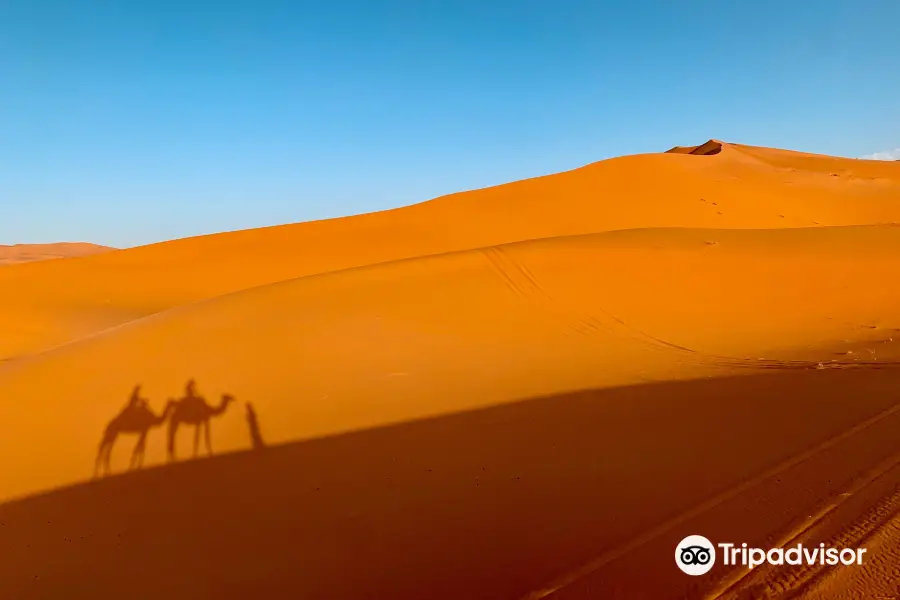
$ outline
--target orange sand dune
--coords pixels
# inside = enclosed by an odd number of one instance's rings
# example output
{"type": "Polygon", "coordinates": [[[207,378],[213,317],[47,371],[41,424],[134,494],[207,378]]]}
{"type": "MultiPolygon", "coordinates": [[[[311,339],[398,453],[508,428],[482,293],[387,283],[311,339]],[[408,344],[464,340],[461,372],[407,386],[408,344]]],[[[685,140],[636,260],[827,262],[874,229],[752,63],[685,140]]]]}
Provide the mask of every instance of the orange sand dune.
{"type": "MultiPolygon", "coordinates": [[[[271,442],[284,442],[573,390],[826,364],[839,360],[849,364],[887,366],[900,359],[900,281],[892,275],[900,264],[900,226],[782,230],[635,230],[528,242],[381,264],[267,285],[166,311],[83,340],[0,366],[0,420],[17,423],[14,435],[0,438],[0,453],[11,457],[0,474],[0,497],[19,495],[90,477],[101,430],[123,405],[132,386],[140,382],[158,412],[167,397],[178,396],[186,379],[196,377],[213,404],[226,391],[251,402],[271,420],[268,431],[271,442]]],[[[239,407],[216,420],[213,445],[223,451],[246,447],[246,427],[239,407]]],[[[147,462],[163,461],[163,433],[154,433],[147,448],[147,462]]],[[[119,470],[126,464],[122,449],[113,463],[119,470]]]]}
{"type": "Polygon", "coordinates": [[[886,579],[897,551],[895,508],[900,506],[900,277],[900,166],[710,141],[699,146],[607,160],[565,173],[445,197],[409,207],[361,216],[198,237],[62,261],[46,261],[0,267],[0,455],[0,598],[216,598],[576,600],[801,598],[891,592],[891,588],[820,571],[742,570],[717,564],[707,577],[689,578],[672,566],[672,549],[688,533],[753,544],[835,540],[881,548],[882,558],[864,571],[886,579]],[[166,466],[166,425],[148,429],[144,471],[122,476],[137,436],[121,435],[112,450],[113,477],[90,482],[104,428],[122,409],[136,384],[157,416],[191,377],[212,407],[230,393],[238,400],[211,417],[211,446],[221,456],[192,462],[193,428],[185,426],[175,440],[179,460],[166,466]],[[253,402],[268,448],[251,452],[245,402],[253,402]]]}
{"type": "Polygon", "coordinates": [[[109,247],[86,243],[55,243],[51,244],[30,244],[0,245],[0,265],[38,261],[61,258],[88,256],[114,250],[109,247]]]}
{"type": "Polygon", "coordinates": [[[352,217],[184,239],[70,261],[50,261],[0,269],[0,360],[34,352],[183,304],[286,279],[388,261],[533,239],[644,227],[777,228],[900,222],[900,171],[895,164],[824,157],[777,150],[722,144],[722,151],[709,157],[668,153],[628,156],[595,163],[572,171],[449,196],[400,209],[352,217]]]}

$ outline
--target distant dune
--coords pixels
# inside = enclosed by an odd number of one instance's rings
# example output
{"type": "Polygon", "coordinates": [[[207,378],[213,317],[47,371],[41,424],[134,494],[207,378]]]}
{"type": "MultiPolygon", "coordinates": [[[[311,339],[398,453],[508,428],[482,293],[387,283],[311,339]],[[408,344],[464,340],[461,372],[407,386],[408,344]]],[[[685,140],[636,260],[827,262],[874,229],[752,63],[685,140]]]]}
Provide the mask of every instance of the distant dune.
{"type": "Polygon", "coordinates": [[[109,247],[86,243],[53,243],[51,244],[30,244],[0,245],[0,265],[39,261],[52,259],[88,256],[110,251],[115,249],[109,247]]]}
{"type": "Polygon", "coordinates": [[[744,572],[718,564],[707,578],[683,577],[671,563],[673,546],[688,532],[740,543],[875,539],[890,554],[894,483],[900,475],[900,212],[900,165],[716,142],[602,161],[572,171],[448,196],[380,213],[191,238],[66,260],[4,266],[0,279],[0,420],[8,429],[0,438],[0,544],[0,597],[189,598],[464,598],[478,600],[801,597],[822,573],[744,572]],[[214,459],[193,461],[194,430],[188,423],[174,439],[177,462],[167,466],[167,428],[147,413],[146,471],[124,475],[137,435],[124,433],[113,448],[112,478],[91,482],[101,437],[137,384],[157,416],[192,377],[208,403],[214,459]],[[268,447],[253,452],[247,401],[268,447]]]}

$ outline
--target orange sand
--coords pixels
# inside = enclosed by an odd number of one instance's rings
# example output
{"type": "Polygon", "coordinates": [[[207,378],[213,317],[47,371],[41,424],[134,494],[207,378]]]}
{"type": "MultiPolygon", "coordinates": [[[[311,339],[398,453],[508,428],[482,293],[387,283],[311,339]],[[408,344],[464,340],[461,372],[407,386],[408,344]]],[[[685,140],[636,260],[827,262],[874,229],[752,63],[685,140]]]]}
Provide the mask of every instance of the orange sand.
{"type": "MultiPolygon", "coordinates": [[[[707,578],[686,578],[671,565],[674,545],[686,532],[750,542],[794,535],[797,514],[812,514],[851,488],[860,505],[825,513],[808,535],[832,535],[890,494],[882,478],[865,474],[900,451],[900,278],[900,166],[713,142],[666,153],[616,158],[560,174],[449,196],[405,208],[362,216],[198,237],[75,259],[0,267],[0,417],[9,427],[1,440],[0,499],[25,498],[0,508],[0,596],[16,599],[83,589],[86,597],[371,598],[676,598],[777,588],[773,574],[747,578],[717,567],[707,578]],[[243,401],[253,401],[268,448],[87,483],[103,429],[139,382],[157,414],[192,376],[211,404],[230,392],[239,402],[212,420],[212,447],[221,454],[250,448],[243,401]],[[70,484],[76,487],[29,499],[29,495],[70,484]]],[[[149,431],[146,466],[165,463],[164,427],[149,431]]],[[[135,435],[119,438],[111,465],[124,471],[135,435]]],[[[179,458],[191,456],[191,427],[177,438],[179,458]]]]}

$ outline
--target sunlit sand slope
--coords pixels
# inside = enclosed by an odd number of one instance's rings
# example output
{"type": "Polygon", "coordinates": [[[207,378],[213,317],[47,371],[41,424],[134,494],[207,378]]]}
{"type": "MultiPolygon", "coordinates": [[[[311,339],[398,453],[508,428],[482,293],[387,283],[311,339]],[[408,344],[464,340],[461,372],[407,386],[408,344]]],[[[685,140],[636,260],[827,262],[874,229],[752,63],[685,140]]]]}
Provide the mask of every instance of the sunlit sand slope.
{"type": "Polygon", "coordinates": [[[44,262],[0,268],[0,360],[21,356],[175,306],[281,280],[369,264],[532,239],[645,227],[743,228],[784,228],[900,222],[900,164],[842,159],[712,142],[698,147],[709,155],[666,153],[629,156],[602,161],[572,171],[449,196],[395,210],[352,217],[184,239],[75,260],[44,262]]]}
{"type": "MultiPolygon", "coordinates": [[[[774,369],[889,366],[900,357],[900,280],[894,276],[900,263],[900,226],[873,226],[784,230],[647,229],[543,240],[396,262],[286,281],[172,309],[87,339],[0,366],[0,418],[11,425],[0,443],[5,462],[0,475],[0,498],[14,496],[88,478],[104,424],[122,408],[132,387],[140,382],[155,411],[160,412],[166,398],[181,395],[183,383],[193,376],[212,405],[226,392],[253,403],[266,421],[270,442],[282,442],[565,391],[774,369]]],[[[213,420],[213,445],[219,452],[247,447],[249,439],[241,403],[213,420]]],[[[148,442],[147,463],[162,462],[165,432],[153,429],[148,442]]],[[[123,469],[133,440],[125,438],[114,455],[114,468],[123,469]]],[[[190,452],[190,439],[185,432],[178,442],[181,457],[190,452]]]]}

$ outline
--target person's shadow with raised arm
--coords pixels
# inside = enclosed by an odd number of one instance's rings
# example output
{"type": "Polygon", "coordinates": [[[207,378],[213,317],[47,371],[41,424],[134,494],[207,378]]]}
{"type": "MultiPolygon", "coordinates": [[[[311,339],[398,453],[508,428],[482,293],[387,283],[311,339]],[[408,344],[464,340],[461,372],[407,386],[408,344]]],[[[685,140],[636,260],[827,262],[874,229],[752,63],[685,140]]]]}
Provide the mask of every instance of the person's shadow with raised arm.
{"type": "Polygon", "coordinates": [[[262,450],[266,445],[262,437],[259,427],[257,415],[251,403],[247,401],[246,406],[246,418],[249,428],[252,446],[253,450],[262,450]]]}
{"type": "Polygon", "coordinates": [[[175,407],[173,402],[169,402],[161,415],[156,415],[149,407],[148,401],[140,396],[141,386],[137,385],[133,390],[126,407],[107,424],[99,448],[95,463],[94,477],[98,477],[102,468],[108,476],[111,472],[111,455],[115,442],[120,434],[138,434],[139,438],[133,449],[130,465],[130,470],[142,466],[146,444],[146,438],[150,429],[162,425],[175,407]]]}

